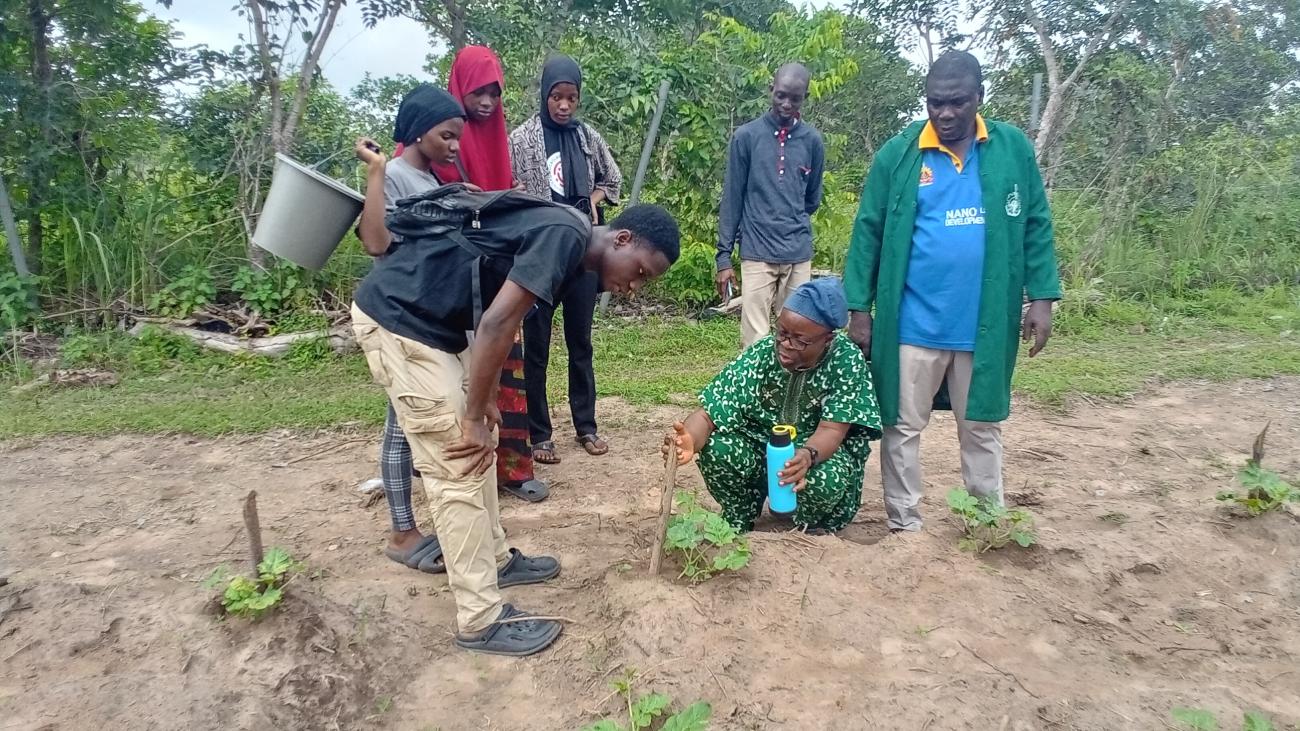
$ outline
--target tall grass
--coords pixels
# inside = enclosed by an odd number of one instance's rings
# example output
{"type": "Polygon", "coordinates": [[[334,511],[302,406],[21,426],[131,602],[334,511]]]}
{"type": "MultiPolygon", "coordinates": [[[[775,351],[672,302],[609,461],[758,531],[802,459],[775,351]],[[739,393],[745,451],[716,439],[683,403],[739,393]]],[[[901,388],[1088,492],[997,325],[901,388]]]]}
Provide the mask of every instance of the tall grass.
{"type": "Polygon", "coordinates": [[[1261,139],[1240,133],[1225,133],[1192,149],[1179,147],[1135,164],[1125,181],[1110,189],[1056,190],[1053,196],[1054,221],[1064,277],[1069,287],[1099,289],[1116,294],[1153,300],[1166,295],[1181,297],[1193,291],[1225,286],[1245,292],[1279,285],[1300,286],[1300,172],[1296,160],[1300,136],[1261,139]]]}

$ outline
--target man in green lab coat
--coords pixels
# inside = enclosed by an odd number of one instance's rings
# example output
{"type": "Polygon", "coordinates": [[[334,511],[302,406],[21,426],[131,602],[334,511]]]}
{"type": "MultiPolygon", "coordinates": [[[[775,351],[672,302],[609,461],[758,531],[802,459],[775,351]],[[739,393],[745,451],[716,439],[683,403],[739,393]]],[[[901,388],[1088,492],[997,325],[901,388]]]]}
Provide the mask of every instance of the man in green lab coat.
{"type": "Polygon", "coordinates": [[[915,123],[881,147],[868,174],[844,272],[852,338],[869,356],[885,429],[882,441],[882,475],[889,528],[894,532],[921,530],[920,437],[936,401],[945,391],[958,424],[964,484],[972,494],[1002,500],[1001,422],[1009,416],[1011,380],[1018,349],[1018,335],[1034,341],[1029,357],[1041,352],[1051,333],[1052,302],[1061,297],[1049,206],[1030,140],[1014,126],[982,119],[983,83],[979,62],[967,52],[948,52],[934,63],[926,80],[927,121],[915,123]]]}

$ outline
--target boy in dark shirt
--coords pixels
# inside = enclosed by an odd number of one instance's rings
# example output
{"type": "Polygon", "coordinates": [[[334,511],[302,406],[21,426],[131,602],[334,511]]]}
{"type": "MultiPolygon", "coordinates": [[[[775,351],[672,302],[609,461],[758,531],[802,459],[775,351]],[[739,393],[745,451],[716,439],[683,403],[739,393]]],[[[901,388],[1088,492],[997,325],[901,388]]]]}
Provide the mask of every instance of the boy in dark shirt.
{"type": "MultiPolygon", "coordinates": [[[[563,206],[540,205],[497,212],[484,211],[477,228],[467,226],[460,232],[485,255],[480,258],[447,236],[420,238],[407,235],[358,286],[352,307],[353,327],[376,382],[386,388],[423,478],[457,608],[457,645],[474,651],[519,656],[534,654],[548,647],[562,631],[559,622],[531,618],[501,600],[500,587],[545,581],[559,574],[559,562],[550,557],[528,557],[507,546],[499,519],[495,471],[491,469],[500,417],[495,405],[495,384],[525,314],[538,301],[553,305],[570,282],[586,272],[595,272],[606,290],[629,294],[665,272],[679,255],[679,226],[663,208],[646,205],[631,207],[608,226],[592,227],[584,216],[563,206]],[[472,268],[480,261],[481,318],[476,328],[472,268]]],[[[362,221],[385,213],[368,202],[362,221]]]]}

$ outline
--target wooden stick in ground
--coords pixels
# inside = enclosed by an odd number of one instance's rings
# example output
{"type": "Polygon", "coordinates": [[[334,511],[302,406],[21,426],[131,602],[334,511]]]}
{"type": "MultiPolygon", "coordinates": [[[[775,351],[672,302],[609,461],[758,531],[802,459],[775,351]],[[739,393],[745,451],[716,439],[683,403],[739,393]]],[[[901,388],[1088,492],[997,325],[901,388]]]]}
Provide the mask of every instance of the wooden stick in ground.
{"type": "Polygon", "coordinates": [[[243,517],[247,535],[249,539],[254,575],[258,573],[258,567],[262,561],[264,556],[256,498],[257,494],[255,490],[250,490],[244,501],[243,517]]]}
{"type": "Polygon", "coordinates": [[[664,545],[668,523],[672,510],[677,464],[676,443],[670,434],[664,438],[664,443],[667,448],[665,478],[661,496],[660,510],[653,545],[649,571],[651,576],[658,576],[662,565],[664,545]]]}

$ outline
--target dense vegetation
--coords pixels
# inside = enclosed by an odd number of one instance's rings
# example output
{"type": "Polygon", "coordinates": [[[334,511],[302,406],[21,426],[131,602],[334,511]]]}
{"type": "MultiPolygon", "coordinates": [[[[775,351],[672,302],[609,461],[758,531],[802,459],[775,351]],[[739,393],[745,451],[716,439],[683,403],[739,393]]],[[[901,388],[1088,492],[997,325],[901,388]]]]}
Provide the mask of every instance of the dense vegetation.
{"type": "MultiPolygon", "coordinates": [[[[1300,279],[1300,6],[1293,0],[1173,0],[1161,3],[979,0],[961,5],[976,15],[961,19],[955,2],[936,0],[860,0],[814,13],[780,0],[719,2],[675,0],[360,0],[368,17],[402,14],[422,20],[437,48],[484,42],[499,51],[506,67],[508,116],[515,125],[535,110],[537,71],[550,48],[572,53],[586,70],[583,113],[610,141],[630,183],[661,79],[672,89],[643,195],[680,215],[689,241],[683,261],[655,290],[659,297],[694,306],[711,300],[711,261],[725,148],[732,128],[763,111],[771,70],[790,58],[805,61],[815,74],[806,116],[827,134],[829,155],[826,203],[817,217],[817,265],[836,270],[843,262],[861,182],[874,150],[920,112],[921,72],[905,58],[930,57],[944,47],[974,47],[988,59],[988,114],[1028,128],[1033,74],[1045,73],[1038,155],[1052,186],[1063,271],[1075,307],[1092,310],[1114,301],[1157,305],[1213,289],[1258,292],[1293,303],[1300,279]]],[[[271,318],[313,309],[339,309],[370,263],[351,239],[322,274],[309,274],[249,253],[247,242],[276,149],[313,162],[347,149],[359,132],[386,140],[397,101],[412,79],[373,78],[344,93],[317,76],[311,52],[328,42],[328,12],[340,0],[245,0],[230,12],[248,13],[256,33],[245,48],[192,48],[146,6],[124,0],[0,0],[1,197],[13,210],[14,226],[0,229],[16,256],[0,262],[0,331],[112,325],[122,309],[179,315],[210,302],[241,303],[271,318]]],[[[355,162],[344,152],[324,167],[359,185],[355,162]]],[[[428,60],[435,75],[447,67],[451,52],[428,60]]]]}

